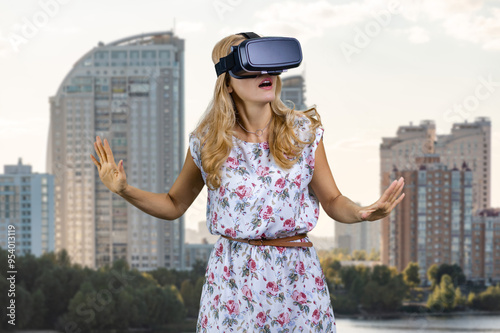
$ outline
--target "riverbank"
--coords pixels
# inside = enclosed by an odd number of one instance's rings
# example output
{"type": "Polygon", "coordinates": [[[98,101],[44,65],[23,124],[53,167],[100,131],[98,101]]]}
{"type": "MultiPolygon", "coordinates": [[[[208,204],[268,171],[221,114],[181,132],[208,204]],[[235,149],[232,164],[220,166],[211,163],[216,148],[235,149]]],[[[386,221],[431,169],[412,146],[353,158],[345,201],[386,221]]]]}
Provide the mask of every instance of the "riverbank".
{"type": "Polygon", "coordinates": [[[472,316],[500,316],[500,311],[489,311],[469,310],[464,311],[444,312],[421,312],[417,311],[413,312],[403,312],[381,313],[366,313],[350,315],[340,314],[335,313],[335,317],[339,319],[349,319],[372,320],[401,319],[407,318],[424,317],[449,317],[472,316]]]}

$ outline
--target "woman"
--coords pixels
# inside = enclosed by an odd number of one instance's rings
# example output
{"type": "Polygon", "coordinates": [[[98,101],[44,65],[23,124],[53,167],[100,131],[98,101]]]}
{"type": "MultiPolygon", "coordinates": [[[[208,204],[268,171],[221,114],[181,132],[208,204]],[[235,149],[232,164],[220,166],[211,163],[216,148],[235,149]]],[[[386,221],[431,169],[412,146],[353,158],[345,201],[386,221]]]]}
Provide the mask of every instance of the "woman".
{"type": "MultiPolygon", "coordinates": [[[[165,194],[146,192],[127,184],[122,160],[116,165],[108,142],[97,137],[95,147],[99,160],[92,158],[99,171],[100,178],[109,189],[146,213],[162,219],[173,220],[182,216],[206,183],[208,190],[207,225],[211,233],[222,235],[216,243],[209,259],[201,299],[197,327],[198,332],[224,332],[228,331],[259,332],[290,331],[301,332],[336,332],[335,319],[326,282],[316,253],[306,233],[315,227],[319,212],[319,203],[332,219],[345,223],[378,220],[388,215],[402,199],[403,178],[393,182],[377,202],[367,207],[360,207],[341,194],[336,185],[328,164],[322,140],[323,130],[319,115],[314,108],[301,112],[286,107],[280,99],[281,81],[279,76],[259,75],[253,78],[237,79],[225,72],[217,78],[213,99],[204,117],[189,137],[189,147],[184,166],[169,192],[165,194]]],[[[231,46],[240,44],[246,38],[240,35],[230,35],[216,44],[212,56],[214,63],[231,52],[231,46]]]]}

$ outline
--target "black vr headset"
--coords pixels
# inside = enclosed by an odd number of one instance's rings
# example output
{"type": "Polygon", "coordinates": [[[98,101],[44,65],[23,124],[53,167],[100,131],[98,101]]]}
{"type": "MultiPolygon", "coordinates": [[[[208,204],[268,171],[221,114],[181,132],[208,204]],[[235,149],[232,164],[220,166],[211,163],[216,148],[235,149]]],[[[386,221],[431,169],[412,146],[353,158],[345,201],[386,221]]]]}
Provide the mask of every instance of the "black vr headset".
{"type": "Polygon", "coordinates": [[[299,66],[302,60],[301,46],[297,39],[285,37],[261,37],[252,32],[241,33],[246,39],[238,45],[231,47],[231,52],[228,56],[221,58],[215,66],[217,77],[226,71],[233,77],[239,79],[254,78],[261,74],[278,75],[290,68],[294,68],[299,66]]]}

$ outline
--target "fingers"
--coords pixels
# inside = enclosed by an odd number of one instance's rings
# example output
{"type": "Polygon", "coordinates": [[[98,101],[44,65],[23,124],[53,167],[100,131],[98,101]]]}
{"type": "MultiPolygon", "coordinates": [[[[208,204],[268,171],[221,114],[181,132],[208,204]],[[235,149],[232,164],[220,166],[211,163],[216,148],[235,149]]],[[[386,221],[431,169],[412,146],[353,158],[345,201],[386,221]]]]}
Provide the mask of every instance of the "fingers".
{"type": "Polygon", "coordinates": [[[404,180],[402,176],[397,182],[397,184],[395,188],[394,188],[387,201],[391,204],[392,204],[394,200],[398,197],[402,190],[404,186],[404,180]]]}
{"type": "Polygon", "coordinates": [[[383,194],[379,200],[380,202],[384,202],[388,201],[389,198],[393,190],[396,183],[396,180],[394,180],[390,185],[384,192],[383,194]]]}
{"type": "Polygon", "coordinates": [[[108,139],[104,139],[104,147],[108,161],[114,161],[114,157],[110,146],[108,141],[106,140],[108,139]]]}
{"type": "Polygon", "coordinates": [[[405,196],[405,193],[403,193],[391,206],[389,211],[391,211],[402,201],[405,196]]]}
{"type": "Polygon", "coordinates": [[[101,164],[95,159],[93,155],[90,155],[91,158],[93,162],[96,166],[99,171],[101,167],[101,164]]]}
{"type": "Polygon", "coordinates": [[[94,144],[96,150],[99,156],[101,163],[105,163],[108,162],[107,158],[106,153],[103,146],[102,147],[102,142],[99,136],[98,135],[96,141],[94,144]]]}

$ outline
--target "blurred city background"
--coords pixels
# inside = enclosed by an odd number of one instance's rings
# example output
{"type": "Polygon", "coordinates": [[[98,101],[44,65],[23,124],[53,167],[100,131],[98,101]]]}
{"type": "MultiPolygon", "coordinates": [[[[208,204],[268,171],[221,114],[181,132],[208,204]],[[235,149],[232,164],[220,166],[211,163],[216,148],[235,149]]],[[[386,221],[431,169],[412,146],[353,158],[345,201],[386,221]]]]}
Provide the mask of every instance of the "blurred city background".
{"type": "MultiPolygon", "coordinates": [[[[323,212],[310,236],[327,278],[336,315],[352,318],[383,318],[390,316],[461,313],[474,315],[500,311],[500,233],[499,145],[500,141],[500,3],[496,1],[301,1],[249,2],[224,0],[183,2],[86,1],[39,0],[0,6],[0,54],[2,74],[0,81],[0,168],[0,275],[7,277],[8,226],[15,226],[16,282],[17,328],[54,329],[70,332],[132,328],[194,331],[206,263],[218,236],[209,234],[206,224],[206,187],[183,217],[171,222],[148,216],[105,188],[90,157],[96,135],[109,139],[116,161],[123,159],[128,182],[139,189],[167,193],[181,170],[187,151],[187,139],[211,100],[216,76],[210,54],[216,42],[229,34],[249,30],[265,36],[292,36],[301,42],[304,55],[303,65],[282,75],[283,85],[281,99],[301,110],[316,105],[325,129],[324,144],[333,174],[342,193],[363,206],[375,202],[394,178],[405,177],[405,199],[386,220],[351,225],[334,222],[323,212]]],[[[432,327],[435,321],[400,322],[408,331],[432,327]]],[[[8,283],[2,278],[0,300],[8,304],[8,283]]],[[[358,323],[340,319],[339,325],[361,333],[358,323]]],[[[4,306],[1,328],[12,328],[4,306]]],[[[484,322],[500,328],[500,317],[488,317],[484,322]]],[[[480,325],[472,318],[470,331],[480,325]]]]}

